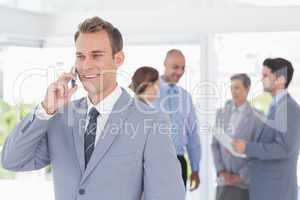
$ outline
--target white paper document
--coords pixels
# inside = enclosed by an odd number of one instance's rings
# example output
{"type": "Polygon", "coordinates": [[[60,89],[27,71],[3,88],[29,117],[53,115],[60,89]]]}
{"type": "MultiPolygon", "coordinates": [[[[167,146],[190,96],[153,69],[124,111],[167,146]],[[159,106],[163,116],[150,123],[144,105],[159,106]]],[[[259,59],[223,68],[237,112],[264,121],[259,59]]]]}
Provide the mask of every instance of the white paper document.
{"type": "Polygon", "coordinates": [[[241,154],[235,151],[232,145],[233,141],[233,138],[224,132],[223,129],[219,128],[215,128],[213,132],[213,137],[224,147],[233,155],[237,157],[244,158],[246,158],[246,154],[241,154]]]}

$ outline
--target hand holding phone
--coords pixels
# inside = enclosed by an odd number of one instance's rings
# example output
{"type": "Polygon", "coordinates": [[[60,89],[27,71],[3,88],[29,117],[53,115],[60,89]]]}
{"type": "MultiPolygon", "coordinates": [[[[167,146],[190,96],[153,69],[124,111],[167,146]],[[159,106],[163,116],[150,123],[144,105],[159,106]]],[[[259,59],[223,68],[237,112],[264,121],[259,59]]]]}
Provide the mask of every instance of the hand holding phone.
{"type": "Polygon", "coordinates": [[[73,88],[77,85],[76,82],[76,81],[78,74],[75,66],[74,65],[71,71],[71,73],[75,75],[76,79],[72,79],[71,82],[71,87],[73,88]]]}
{"type": "Polygon", "coordinates": [[[76,92],[77,88],[76,79],[77,78],[75,74],[77,74],[75,67],[73,67],[71,72],[66,73],[62,73],[59,78],[48,86],[46,94],[43,101],[42,100],[42,105],[45,110],[48,114],[52,114],[56,112],[60,107],[66,104],[71,101],[71,99],[72,95],[76,92]],[[71,81],[72,86],[68,88],[68,83],[71,81]],[[73,74],[72,71],[74,70],[75,70],[73,74]]]}

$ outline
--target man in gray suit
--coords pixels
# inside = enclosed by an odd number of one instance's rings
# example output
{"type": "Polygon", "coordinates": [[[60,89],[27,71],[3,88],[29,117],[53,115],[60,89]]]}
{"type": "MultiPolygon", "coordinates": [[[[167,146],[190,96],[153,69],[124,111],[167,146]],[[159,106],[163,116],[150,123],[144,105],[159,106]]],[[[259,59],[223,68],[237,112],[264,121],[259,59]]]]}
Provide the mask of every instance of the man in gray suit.
{"type": "Polygon", "coordinates": [[[300,123],[298,122],[300,118],[300,107],[287,91],[287,89],[293,77],[293,69],[292,65],[288,60],[281,58],[266,59],[263,64],[262,79],[264,90],[272,94],[273,100],[268,113],[267,120],[257,126],[256,134],[256,138],[254,142],[250,142],[246,140],[234,140],[233,145],[237,152],[241,153],[245,153],[247,157],[250,161],[249,166],[250,188],[250,200],[297,200],[297,163],[300,141],[300,123]]]}
{"type": "MultiPolygon", "coordinates": [[[[251,141],[254,139],[255,117],[257,111],[252,109],[247,99],[251,84],[250,78],[245,74],[236,74],[231,77],[231,88],[232,100],[226,102],[225,107],[219,110],[218,111],[216,117],[216,127],[223,129],[225,133],[235,138],[251,141]]],[[[213,139],[212,148],[213,157],[218,179],[217,180],[218,185],[217,187],[216,200],[233,200],[231,199],[245,200],[249,200],[248,185],[249,180],[248,173],[248,167],[247,160],[235,157],[229,153],[230,152],[215,139],[213,139]]]]}
{"type": "Polygon", "coordinates": [[[159,113],[154,113],[150,107],[131,98],[128,93],[117,85],[116,78],[117,68],[124,62],[123,46],[121,33],[111,24],[97,17],[84,20],[75,35],[76,53],[76,60],[75,67],[79,78],[88,94],[88,97],[70,102],[70,98],[76,90],[77,86],[69,88],[67,83],[76,78],[74,73],[65,73],[55,82],[48,87],[45,97],[41,104],[18,124],[6,140],[2,154],[2,165],[7,169],[14,171],[21,171],[36,170],[51,164],[53,170],[55,194],[56,200],[94,200],[98,199],[113,200],[140,200],[143,192],[145,200],[184,200],[185,193],[179,164],[177,160],[176,153],[169,134],[169,125],[168,118],[159,113]]]}

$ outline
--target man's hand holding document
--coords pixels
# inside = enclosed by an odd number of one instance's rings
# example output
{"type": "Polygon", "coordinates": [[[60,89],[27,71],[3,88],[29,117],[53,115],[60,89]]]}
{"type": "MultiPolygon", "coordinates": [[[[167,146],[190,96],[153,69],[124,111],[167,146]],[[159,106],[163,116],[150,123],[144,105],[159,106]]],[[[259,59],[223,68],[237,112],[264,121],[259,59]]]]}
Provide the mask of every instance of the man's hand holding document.
{"type": "Polygon", "coordinates": [[[244,154],[239,153],[236,151],[235,150],[232,144],[233,144],[234,138],[233,139],[230,135],[226,134],[222,128],[215,127],[213,131],[213,137],[225,148],[233,155],[237,157],[244,158],[246,158],[246,155],[244,154]]]}

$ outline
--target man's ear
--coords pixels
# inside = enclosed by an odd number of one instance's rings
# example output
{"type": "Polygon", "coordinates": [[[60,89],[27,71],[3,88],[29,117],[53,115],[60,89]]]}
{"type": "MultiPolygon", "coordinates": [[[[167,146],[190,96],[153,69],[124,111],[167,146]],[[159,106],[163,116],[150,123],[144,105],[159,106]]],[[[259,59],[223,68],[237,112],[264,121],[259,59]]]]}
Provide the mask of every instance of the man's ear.
{"type": "Polygon", "coordinates": [[[249,87],[245,89],[247,94],[248,95],[250,91],[250,87],[249,87]]]}
{"type": "Polygon", "coordinates": [[[281,76],[278,77],[276,81],[277,83],[277,85],[282,85],[284,89],[285,87],[286,81],[285,77],[281,75],[281,76]]]}
{"type": "Polygon", "coordinates": [[[120,67],[123,63],[125,58],[124,52],[122,51],[117,52],[114,56],[114,60],[116,67],[120,67]]]}

